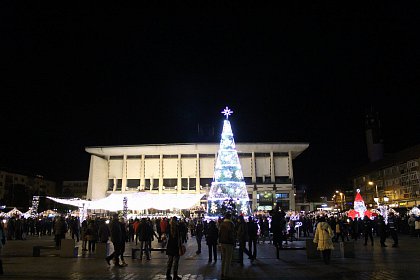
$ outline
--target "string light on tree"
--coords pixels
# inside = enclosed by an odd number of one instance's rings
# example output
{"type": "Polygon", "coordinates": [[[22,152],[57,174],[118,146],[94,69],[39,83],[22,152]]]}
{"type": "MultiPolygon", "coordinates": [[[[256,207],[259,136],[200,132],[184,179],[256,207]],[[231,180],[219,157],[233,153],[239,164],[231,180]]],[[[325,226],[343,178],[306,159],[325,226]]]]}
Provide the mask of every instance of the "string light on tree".
{"type": "Polygon", "coordinates": [[[227,106],[222,112],[226,117],[223,124],[223,129],[218,153],[215,166],[214,177],[209,193],[208,202],[209,216],[219,216],[224,215],[226,211],[230,211],[234,213],[246,215],[251,214],[248,195],[238,155],[236,148],[231,126],[228,118],[233,112],[227,106]]]}

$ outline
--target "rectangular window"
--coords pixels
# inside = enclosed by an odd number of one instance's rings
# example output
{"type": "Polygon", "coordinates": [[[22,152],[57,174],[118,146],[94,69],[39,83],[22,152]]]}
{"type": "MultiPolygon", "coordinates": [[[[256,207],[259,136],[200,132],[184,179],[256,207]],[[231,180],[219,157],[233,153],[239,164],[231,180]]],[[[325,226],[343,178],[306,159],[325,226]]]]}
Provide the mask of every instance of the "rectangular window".
{"type": "Polygon", "coordinates": [[[241,158],[248,157],[252,157],[252,153],[238,153],[238,157],[243,157],[241,158]]]}
{"type": "Polygon", "coordinates": [[[263,182],[263,177],[256,177],[256,183],[258,184],[262,184],[263,182]]]}
{"type": "Polygon", "coordinates": [[[272,154],[274,155],[272,156],[277,157],[287,157],[290,155],[286,152],[277,152],[272,154]]]}
{"type": "Polygon", "coordinates": [[[289,193],[277,193],[276,196],[277,201],[279,199],[288,199],[289,197],[289,193]]]}
{"type": "Polygon", "coordinates": [[[270,153],[255,153],[255,157],[271,157],[270,153]]]}
{"type": "Polygon", "coordinates": [[[141,159],[141,156],[139,155],[131,155],[127,156],[127,159],[141,159]]]}
{"type": "Polygon", "coordinates": [[[211,186],[211,184],[213,180],[212,178],[200,178],[200,186],[204,187],[203,188],[203,189],[208,188],[212,187],[211,186]]]}
{"type": "Polygon", "coordinates": [[[160,159],[160,155],[145,155],[145,159],[160,159]]]}
{"type": "Polygon", "coordinates": [[[164,185],[166,189],[168,188],[172,188],[174,189],[177,184],[177,179],[175,178],[171,178],[169,179],[163,179],[163,187],[164,185]]]}
{"type": "Polygon", "coordinates": [[[150,189],[151,185],[151,179],[145,179],[145,189],[148,190],[150,189]]]}
{"type": "Polygon", "coordinates": [[[122,156],[110,156],[110,160],[121,160],[125,157],[122,156]]]}
{"type": "Polygon", "coordinates": [[[181,181],[182,187],[181,185],[181,190],[188,190],[188,178],[182,178],[181,181]]]}
{"type": "Polygon", "coordinates": [[[196,178],[189,178],[189,190],[196,190],[196,178]]]}
{"type": "Polygon", "coordinates": [[[178,157],[178,155],[163,155],[163,157],[164,159],[173,158],[177,159],[178,157]]]}
{"type": "Polygon", "coordinates": [[[195,154],[185,154],[181,155],[181,158],[197,158],[197,155],[195,154]]]}
{"type": "Polygon", "coordinates": [[[127,187],[130,188],[137,188],[140,184],[140,180],[138,179],[127,179],[127,187]]]}
{"type": "Polygon", "coordinates": [[[199,157],[202,158],[215,158],[215,154],[199,154],[199,157]]]}
{"type": "Polygon", "coordinates": [[[122,187],[122,179],[117,179],[117,184],[116,189],[117,191],[121,191],[122,187]]]}
{"type": "Polygon", "coordinates": [[[276,176],[275,179],[275,183],[280,184],[289,184],[291,183],[291,179],[287,176],[276,176]]]}
{"type": "Polygon", "coordinates": [[[108,182],[108,191],[113,191],[114,181],[113,179],[109,179],[108,182]]]}
{"type": "Polygon", "coordinates": [[[244,182],[245,180],[246,185],[251,185],[252,183],[252,177],[244,177],[244,182]]]}

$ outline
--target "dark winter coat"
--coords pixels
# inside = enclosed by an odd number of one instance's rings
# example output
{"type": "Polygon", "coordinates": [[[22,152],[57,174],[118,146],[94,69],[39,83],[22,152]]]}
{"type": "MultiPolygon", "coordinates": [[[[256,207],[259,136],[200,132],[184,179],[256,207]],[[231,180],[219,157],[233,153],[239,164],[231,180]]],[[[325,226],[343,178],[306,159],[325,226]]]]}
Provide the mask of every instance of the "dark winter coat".
{"type": "Polygon", "coordinates": [[[216,226],[211,224],[210,225],[208,228],[206,238],[206,244],[209,245],[213,245],[217,244],[218,240],[218,236],[219,232],[216,226]]]}
{"type": "Polygon", "coordinates": [[[229,219],[224,219],[222,223],[220,224],[219,235],[219,242],[222,244],[230,244],[234,245],[235,243],[235,228],[233,222],[229,219]]]}
{"type": "Polygon", "coordinates": [[[170,229],[171,234],[169,234],[169,238],[167,243],[166,254],[166,255],[175,256],[179,256],[179,247],[181,242],[180,237],[178,225],[177,223],[173,224],[169,227],[173,226],[176,228],[172,229],[174,230],[170,229]]]}
{"type": "Polygon", "coordinates": [[[113,219],[110,224],[111,236],[111,240],[114,244],[118,244],[122,242],[122,233],[120,223],[118,220],[119,219],[113,219]]]}

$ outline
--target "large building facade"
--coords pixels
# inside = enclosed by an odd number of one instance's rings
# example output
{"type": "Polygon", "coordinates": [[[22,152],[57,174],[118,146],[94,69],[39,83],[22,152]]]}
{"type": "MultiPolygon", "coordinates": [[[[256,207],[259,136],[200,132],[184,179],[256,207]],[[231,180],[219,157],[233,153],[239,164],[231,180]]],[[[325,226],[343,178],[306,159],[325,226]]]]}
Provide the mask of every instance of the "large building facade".
{"type": "MultiPolygon", "coordinates": [[[[86,151],[91,155],[87,194],[87,199],[96,200],[107,196],[112,193],[130,193],[144,191],[158,194],[175,193],[181,194],[188,193],[203,194],[202,206],[205,206],[206,198],[213,180],[213,175],[219,144],[200,144],[177,144],[155,145],[127,146],[87,147],[86,151]]],[[[283,209],[295,209],[295,196],[293,168],[293,160],[310,145],[306,143],[237,143],[236,147],[253,210],[270,210],[275,204],[279,204],[283,209]]]]}
{"type": "Polygon", "coordinates": [[[56,182],[50,180],[46,180],[43,176],[39,175],[28,175],[6,170],[0,170],[0,199],[6,206],[26,207],[30,206],[33,195],[42,196],[49,195],[53,196],[56,195],[56,182]]]}
{"type": "Polygon", "coordinates": [[[377,197],[381,203],[384,203],[384,197],[389,198],[388,203],[393,207],[412,207],[420,204],[420,145],[417,145],[394,154],[391,154],[381,160],[376,161],[354,172],[352,179],[354,191],[360,189],[364,199],[369,204],[375,205],[374,198],[377,197]]]}

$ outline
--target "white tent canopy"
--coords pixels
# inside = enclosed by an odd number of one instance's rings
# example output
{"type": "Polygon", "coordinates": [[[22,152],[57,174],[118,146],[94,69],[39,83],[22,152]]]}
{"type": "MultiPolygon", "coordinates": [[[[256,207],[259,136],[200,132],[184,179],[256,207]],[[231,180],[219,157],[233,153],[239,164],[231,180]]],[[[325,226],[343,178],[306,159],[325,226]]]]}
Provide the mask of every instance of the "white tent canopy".
{"type": "Polygon", "coordinates": [[[8,212],[7,211],[7,216],[11,217],[15,215],[18,215],[19,216],[23,214],[22,212],[15,207],[16,208],[14,208],[8,212]]]}
{"type": "Polygon", "coordinates": [[[123,200],[126,196],[127,200],[127,210],[140,210],[151,209],[151,208],[159,210],[174,209],[189,209],[198,203],[204,194],[155,194],[143,192],[138,193],[120,194],[112,194],[105,198],[93,201],[74,199],[63,199],[48,197],[47,198],[62,204],[65,204],[87,209],[99,209],[111,211],[116,211],[123,210],[124,206],[123,200]]]}

